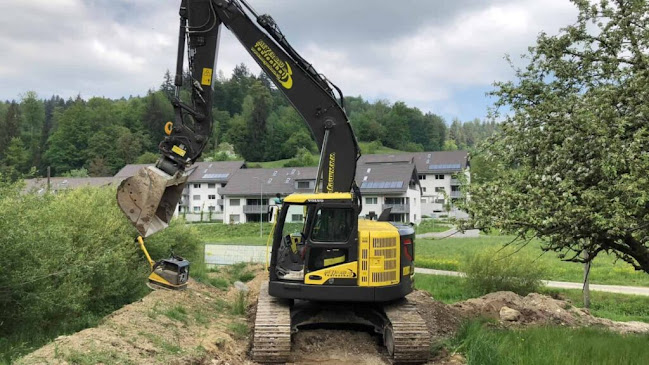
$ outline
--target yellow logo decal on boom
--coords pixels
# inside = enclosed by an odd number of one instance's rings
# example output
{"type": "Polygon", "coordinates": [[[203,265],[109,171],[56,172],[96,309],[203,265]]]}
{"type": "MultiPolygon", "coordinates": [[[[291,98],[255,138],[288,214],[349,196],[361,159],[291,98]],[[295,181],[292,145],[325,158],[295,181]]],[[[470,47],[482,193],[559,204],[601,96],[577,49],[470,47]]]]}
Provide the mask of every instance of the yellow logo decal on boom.
{"type": "Polygon", "coordinates": [[[275,53],[263,40],[258,40],[251,49],[253,53],[262,63],[275,77],[279,83],[286,89],[291,89],[293,84],[292,75],[292,70],[288,62],[281,60],[275,53]]]}
{"type": "Polygon", "coordinates": [[[335,152],[331,152],[329,156],[328,175],[326,189],[328,193],[332,193],[334,191],[335,161],[336,156],[335,152]]]}

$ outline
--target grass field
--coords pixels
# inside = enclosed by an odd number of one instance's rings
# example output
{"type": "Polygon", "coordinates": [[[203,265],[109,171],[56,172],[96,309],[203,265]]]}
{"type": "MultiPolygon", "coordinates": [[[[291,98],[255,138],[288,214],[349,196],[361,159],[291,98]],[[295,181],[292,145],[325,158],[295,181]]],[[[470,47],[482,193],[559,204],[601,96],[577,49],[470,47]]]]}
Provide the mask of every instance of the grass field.
{"type": "Polygon", "coordinates": [[[517,364],[540,365],[569,364],[573,365],[590,364],[606,365],[629,364],[645,364],[649,355],[648,335],[621,335],[600,329],[584,328],[575,329],[559,327],[531,327],[517,330],[496,328],[483,321],[473,321],[464,325],[448,347],[464,354],[469,365],[484,365],[517,364]]]}
{"type": "Polygon", "coordinates": [[[452,226],[445,223],[436,219],[424,219],[416,228],[416,233],[419,234],[433,232],[443,232],[452,228],[452,226]]]}
{"type": "MultiPolygon", "coordinates": [[[[390,154],[407,153],[407,152],[390,148],[388,147],[382,146],[373,150],[370,146],[370,142],[359,142],[359,145],[363,154],[390,154]],[[373,151],[370,153],[367,151],[373,151]]],[[[259,162],[248,162],[249,167],[274,168],[281,168],[285,166],[283,165],[291,159],[280,159],[282,160],[259,162]]],[[[314,162],[313,166],[317,166],[319,158],[319,154],[312,154],[314,162]]]]}
{"type": "MultiPolygon", "coordinates": [[[[416,266],[458,271],[462,271],[462,264],[471,254],[490,247],[499,247],[513,239],[509,236],[482,236],[477,238],[452,238],[437,240],[418,239],[416,249],[416,266]]],[[[591,283],[602,284],[611,284],[635,286],[649,286],[649,274],[636,271],[628,264],[621,261],[615,262],[614,258],[601,253],[593,262],[590,275],[591,283]]],[[[578,263],[562,262],[553,252],[543,253],[540,248],[541,241],[535,240],[520,250],[516,255],[524,255],[541,263],[546,271],[544,279],[551,280],[581,282],[583,274],[583,265],[578,263]]],[[[501,259],[507,259],[504,254],[501,259]]]]}
{"type": "MultiPolygon", "coordinates": [[[[649,322],[649,297],[591,291],[591,312],[594,316],[620,321],[638,321],[649,322]]],[[[417,289],[429,291],[435,299],[445,303],[450,304],[477,297],[467,290],[465,284],[467,279],[459,277],[428,275],[417,274],[415,282],[417,289]]],[[[545,288],[540,293],[569,300],[577,307],[583,307],[581,290],[564,290],[545,288]]]]}
{"type": "MultiPolygon", "coordinates": [[[[416,265],[420,267],[457,271],[461,271],[463,263],[470,255],[486,248],[499,247],[510,241],[513,237],[491,235],[474,238],[451,238],[439,240],[418,239],[416,249],[416,265]]],[[[264,222],[261,236],[259,223],[248,223],[232,225],[217,223],[210,224],[194,224],[204,243],[238,244],[245,245],[265,245],[273,225],[264,222]]],[[[621,261],[615,262],[613,257],[600,254],[593,263],[590,276],[592,284],[611,284],[635,286],[649,286],[649,275],[635,270],[629,265],[621,261]]],[[[545,270],[544,279],[551,280],[581,282],[583,273],[583,265],[576,263],[564,262],[558,259],[554,253],[543,253],[540,248],[540,241],[533,241],[521,250],[516,255],[524,255],[541,263],[545,270]]],[[[418,227],[418,233],[428,232],[432,229],[443,229],[437,224],[433,224],[432,228],[425,223],[418,227]]],[[[502,259],[507,259],[504,254],[502,259]]]]}

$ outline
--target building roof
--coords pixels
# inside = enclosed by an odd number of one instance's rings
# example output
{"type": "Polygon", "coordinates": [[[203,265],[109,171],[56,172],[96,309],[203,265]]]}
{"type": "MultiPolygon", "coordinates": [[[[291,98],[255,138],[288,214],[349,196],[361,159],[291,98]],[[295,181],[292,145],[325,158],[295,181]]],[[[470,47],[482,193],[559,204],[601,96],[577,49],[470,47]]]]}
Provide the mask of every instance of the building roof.
{"type": "MultiPolygon", "coordinates": [[[[50,190],[55,191],[64,190],[77,188],[83,186],[116,186],[125,178],[121,177],[52,177],[50,180],[50,190]]],[[[32,192],[43,193],[47,188],[47,178],[25,179],[26,186],[24,190],[28,192],[32,192]]]]}
{"type": "Polygon", "coordinates": [[[240,196],[259,195],[263,191],[263,196],[273,196],[278,193],[282,195],[286,195],[295,192],[295,180],[316,180],[317,167],[296,167],[294,168],[252,168],[239,170],[234,173],[225,187],[220,190],[220,194],[228,196],[240,196]]]}
{"type": "Polygon", "coordinates": [[[149,166],[153,166],[155,164],[128,164],[118,171],[114,176],[117,177],[125,178],[133,176],[138,172],[141,168],[149,166]]]}
{"type": "Polygon", "coordinates": [[[435,151],[433,152],[423,152],[396,154],[387,154],[363,155],[359,160],[359,164],[407,164],[414,163],[419,173],[449,173],[458,172],[469,166],[468,155],[467,151],[435,151]]]}
{"type": "Polygon", "coordinates": [[[375,193],[381,194],[390,193],[405,193],[411,184],[418,184],[417,170],[415,164],[405,163],[390,163],[384,164],[370,163],[368,164],[358,164],[356,172],[356,183],[360,186],[362,194],[375,193]]]}
{"type": "MultiPolygon", "coordinates": [[[[190,174],[188,181],[189,183],[198,182],[227,182],[234,172],[242,168],[245,168],[245,161],[216,161],[214,162],[198,162],[192,165],[188,170],[190,174]]],[[[123,167],[115,176],[116,177],[126,178],[135,175],[139,169],[150,166],[154,166],[154,164],[130,164],[123,167]]]]}
{"type": "Polygon", "coordinates": [[[215,161],[213,162],[198,162],[192,165],[193,171],[187,181],[191,183],[196,182],[228,182],[235,172],[245,167],[245,161],[215,161]]]}

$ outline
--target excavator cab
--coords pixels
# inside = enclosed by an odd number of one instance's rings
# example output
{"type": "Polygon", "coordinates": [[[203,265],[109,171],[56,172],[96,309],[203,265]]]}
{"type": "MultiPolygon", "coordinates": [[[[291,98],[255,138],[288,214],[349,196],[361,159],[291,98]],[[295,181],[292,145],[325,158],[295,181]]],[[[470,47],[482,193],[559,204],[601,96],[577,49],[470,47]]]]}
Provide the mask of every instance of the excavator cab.
{"type": "Polygon", "coordinates": [[[276,275],[281,280],[304,282],[305,273],[312,272],[346,262],[348,258],[354,256],[354,252],[350,256],[350,251],[355,251],[356,231],[355,219],[357,215],[355,207],[351,199],[345,199],[351,194],[312,194],[319,195],[318,199],[303,199],[304,195],[296,194],[285,198],[279,217],[278,226],[274,239],[277,243],[277,256],[276,275]],[[336,195],[331,198],[327,195],[336,195]]]}

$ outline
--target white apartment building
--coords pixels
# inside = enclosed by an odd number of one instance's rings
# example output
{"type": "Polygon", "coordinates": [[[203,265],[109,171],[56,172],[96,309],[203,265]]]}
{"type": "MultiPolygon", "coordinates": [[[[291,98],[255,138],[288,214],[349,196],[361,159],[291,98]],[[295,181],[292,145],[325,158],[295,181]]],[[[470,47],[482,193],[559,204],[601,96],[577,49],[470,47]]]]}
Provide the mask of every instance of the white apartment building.
{"type": "MultiPolygon", "coordinates": [[[[277,193],[284,197],[292,193],[312,193],[315,187],[317,167],[299,167],[297,168],[255,169],[239,170],[221,192],[224,203],[223,223],[238,223],[268,221],[269,206],[275,205],[274,199],[277,193]]],[[[421,219],[421,192],[414,165],[378,166],[358,166],[356,180],[360,186],[363,202],[361,217],[378,217],[385,208],[391,207],[390,221],[419,223],[421,219]]],[[[304,216],[297,212],[288,217],[287,222],[301,222],[304,216]]]]}
{"type": "MultiPolygon", "coordinates": [[[[241,170],[234,174],[228,185],[221,190],[224,202],[224,223],[238,223],[268,221],[269,215],[269,205],[275,205],[276,193],[283,197],[295,192],[312,192],[315,186],[317,167],[297,167],[295,168],[254,168],[241,170]]],[[[288,221],[302,221],[302,216],[292,215],[288,221]]]]}
{"type": "Polygon", "coordinates": [[[413,164],[361,164],[357,165],[356,180],[360,187],[363,203],[360,216],[368,218],[380,216],[385,209],[390,208],[389,221],[419,224],[422,218],[421,203],[421,189],[416,168],[413,164]]]}
{"type": "Polygon", "coordinates": [[[421,188],[421,195],[420,199],[421,213],[426,216],[437,217],[447,215],[463,218],[467,214],[459,210],[453,203],[462,196],[460,180],[456,177],[463,173],[466,179],[470,183],[470,168],[467,151],[437,151],[433,152],[409,153],[385,155],[372,155],[362,156],[358,163],[373,165],[386,165],[415,164],[421,188]]]}

